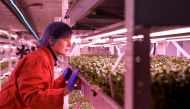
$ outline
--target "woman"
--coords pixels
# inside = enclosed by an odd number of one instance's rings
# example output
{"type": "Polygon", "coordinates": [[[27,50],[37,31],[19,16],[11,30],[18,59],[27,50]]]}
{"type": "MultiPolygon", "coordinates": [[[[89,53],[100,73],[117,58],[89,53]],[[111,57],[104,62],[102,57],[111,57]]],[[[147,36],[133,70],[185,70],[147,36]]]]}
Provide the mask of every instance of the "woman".
{"type": "Polygon", "coordinates": [[[57,56],[65,54],[70,49],[71,45],[70,41],[72,33],[72,29],[66,24],[61,22],[54,22],[49,24],[45,30],[39,43],[39,48],[21,59],[18,63],[15,69],[14,69],[5,86],[0,93],[0,109],[63,109],[63,97],[71,91],[72,91],[77,78],[78,70],[73,71],[72,75],[70,69],[68,66],[61,76],[57,79],[53,81],[54,75],[54,65],[56,65],[57,56]],[[66,79],[69,79],[66,85],[66,79]],[[67,76],[70,75],[72,76],[67,76]]]}

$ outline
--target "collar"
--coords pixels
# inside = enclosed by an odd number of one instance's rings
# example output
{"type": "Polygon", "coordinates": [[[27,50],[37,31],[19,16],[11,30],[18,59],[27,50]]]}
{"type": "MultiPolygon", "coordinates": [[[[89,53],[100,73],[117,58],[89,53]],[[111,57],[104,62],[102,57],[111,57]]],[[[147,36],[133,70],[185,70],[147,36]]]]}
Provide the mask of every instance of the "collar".
{"type": "Polygon", "coordinates": [[[57,65],[57,60],[58,60],[55,54],[50,46],[47,46],[48,49],[53,57],[55,64],[56,67],[57,65]]]}

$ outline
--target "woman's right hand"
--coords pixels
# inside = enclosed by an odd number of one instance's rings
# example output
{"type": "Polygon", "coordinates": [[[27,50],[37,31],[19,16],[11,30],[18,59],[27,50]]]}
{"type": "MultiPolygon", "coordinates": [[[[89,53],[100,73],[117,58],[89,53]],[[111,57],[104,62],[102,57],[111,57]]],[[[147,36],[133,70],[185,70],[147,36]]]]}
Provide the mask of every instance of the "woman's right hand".
{"type": "Polygon", "coordinates": [[[79,70],[78,71],[77,69],[73,71],[67,83],[67,86],[69,90],[70,91],[74,90],[75,86],[74,86],[77,80],[78,80],[78,76],[79,70]]]}
{"type": "Polygon", "coordinates": [[[67,81],[70,77],[72,73],[72,71],[70,67],[71,66],[67,66],[63,72],[62,73],[63,78],[67,81]]]}

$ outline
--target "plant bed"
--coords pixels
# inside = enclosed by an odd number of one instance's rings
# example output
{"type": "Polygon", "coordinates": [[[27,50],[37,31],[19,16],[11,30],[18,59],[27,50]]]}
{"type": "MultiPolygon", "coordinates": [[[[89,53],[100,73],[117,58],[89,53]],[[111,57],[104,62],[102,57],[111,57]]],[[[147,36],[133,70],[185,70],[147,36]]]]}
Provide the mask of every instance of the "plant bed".
{"type": "Polygon", "coordinates": [[[94,109],[94,107],[92,105],[81,92],[80,90],[75,90],[73,91],[69,94],[64,97],[64,103],[63,108],[66,109],[94,109]]]}
{"type": "Polygon", "coordinates": [[[5,62],[1,63],[1,70],[5,70],[4,69],[8,68],[9,63],[8,62],[5,62]]]}
{"type": "MultiPolygon", "coordinates": [[[[152,94],[151,99],[152,102],[151,109],[190,109],[190,92],[189,94],[190,88],[190,59],[184,58],[173,57],[161,56],[153,56],[155,57],[151,57],[150,63],[151,85],[151,90],[152,94]]],[[[98,91],[103,91],[109,96],[111,95],[108,80],[108,75],[111,71],[111,67],[117,59],[113,57],[99,56],[80,56],[78,57],[73,57],[71,62],[73,66],[79,69],[82,76],[87,82],[91,88],[85,89],[83,90],[88,90],[87,94],[85,95],[93,95],[93,91],[89,91],[94,88],[98,91]]],[[[125,72],[124,62],[121,62],[112,79],[115,95],[113,98],[116,102],[122,106],[123,106],[123,99],[124,93],[123,89],[124,79],[123,73],[125,72]]]]}

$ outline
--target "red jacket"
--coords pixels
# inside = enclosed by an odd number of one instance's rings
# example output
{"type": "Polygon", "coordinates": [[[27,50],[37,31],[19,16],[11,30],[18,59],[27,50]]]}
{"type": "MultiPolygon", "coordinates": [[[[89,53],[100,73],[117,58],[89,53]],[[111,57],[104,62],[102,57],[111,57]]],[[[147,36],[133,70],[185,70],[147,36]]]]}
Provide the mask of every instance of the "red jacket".
{"type": "Polygon", "coordinates": [[[63,108],[63,104],[64,88],[66,84],[64,78],[60,77],[58,79],[54,80],[53,81],[54,75],[54,63],[55,63],[51,54],[49,50],[45,47],[42,47],[37,50],[29,54],[22,59],[20,60],[15,69],[14,69],[5,86],[0,93],[0,109],[61,109],[63,108]]]}

